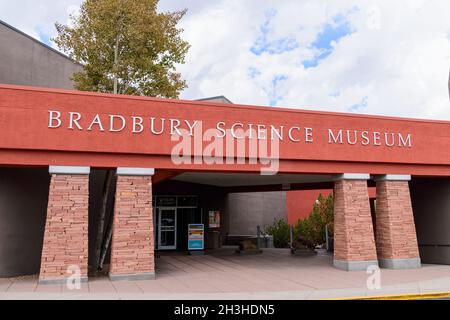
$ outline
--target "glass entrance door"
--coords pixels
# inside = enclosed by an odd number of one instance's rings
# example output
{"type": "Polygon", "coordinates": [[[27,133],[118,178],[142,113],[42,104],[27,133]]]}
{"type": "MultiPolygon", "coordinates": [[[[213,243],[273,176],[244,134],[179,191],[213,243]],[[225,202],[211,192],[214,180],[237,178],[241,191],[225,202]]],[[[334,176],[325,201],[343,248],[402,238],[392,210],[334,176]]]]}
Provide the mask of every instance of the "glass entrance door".
{"type": "Polygon", "coordinates": [[[177,208],[160,208],[158,216],[158,224],[159,228],[158,235],[158,249],[163,250],[176,249],[177,225],[177,208]]]}

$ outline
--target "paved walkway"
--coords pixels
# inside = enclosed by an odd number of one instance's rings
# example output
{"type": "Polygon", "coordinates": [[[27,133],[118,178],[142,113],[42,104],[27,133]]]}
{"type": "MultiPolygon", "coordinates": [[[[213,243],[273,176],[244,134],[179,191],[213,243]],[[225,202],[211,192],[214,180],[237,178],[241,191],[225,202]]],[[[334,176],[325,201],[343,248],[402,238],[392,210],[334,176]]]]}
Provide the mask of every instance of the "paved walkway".
{"type": "Polygon", "coordinates": [[[124,281],[112,282],[106,277],[91,278],[80,290],[70,290],[64,285],[39,285],[35,276],[12,279],[0,279],[0,299],[313,299],[355,297],[450,291],[450,266],[440,265],[424,265],[421,269],[409,270],[393,270],[381,269],[381,289],[369,290],[366,285],[369,275],[365,271],[349,272],[338,270],[332,267],[332,256],[324,254],[307,257],[290,255],[289,250],[279,249],[265,249],[263,254],[255,255],[236,255],[233,249],[228,248],[212,252],[203,256],[191,256],[178,254],[164,255],[157,259],[157,279],[149,281],[124,281]]]}

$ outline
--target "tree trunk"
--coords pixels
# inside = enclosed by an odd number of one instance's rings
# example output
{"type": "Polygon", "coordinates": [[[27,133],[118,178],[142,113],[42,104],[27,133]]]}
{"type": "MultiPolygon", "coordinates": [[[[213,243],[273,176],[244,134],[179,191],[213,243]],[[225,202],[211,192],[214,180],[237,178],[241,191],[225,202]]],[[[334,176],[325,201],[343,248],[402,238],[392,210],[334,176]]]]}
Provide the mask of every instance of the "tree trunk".
{"type": "Polygon", "coordinates": [[[107,252],[111,242],[112,236],[113,218],[114,218],[113,213],[110,215],[110,219],[108,225],[106,236],[103,242],[103,245],[99,263],[99,268],[102,269],[103,269],[103,265],[106,257],[107,252]]]}
{"type": "MultiPolygon", "coordinates": [[[[111,185],[113,180],[114,170],[109,169],[106,176],[103,195],[101,212],[100,212],[97,235],[96,248],[96,266],[97,270],[101,270],[103,268],[103,264],[109,244],[112,233],[112,229],[113,211],[110,215],[110,223],[105,227],[106,214],[109,195],[111,189],[111,185]],[[107,235],[106,242],[105,241],[105,234],[107,235]]],[[[116,41],[114,51],[113,93],[118,95],[118,74],[119,48],[119,33],[116,37],[116,41]]]]}
{"type": "Polygon", "coordinates": [[[114,50],[114,67],[113,65],[114,73],[114,78],[113,93],[116,94],[118,93],[118,59],[119,61],[118,53],[119,39],[119,35],[117,35],[116,38],[116,42],[114,50]]]}

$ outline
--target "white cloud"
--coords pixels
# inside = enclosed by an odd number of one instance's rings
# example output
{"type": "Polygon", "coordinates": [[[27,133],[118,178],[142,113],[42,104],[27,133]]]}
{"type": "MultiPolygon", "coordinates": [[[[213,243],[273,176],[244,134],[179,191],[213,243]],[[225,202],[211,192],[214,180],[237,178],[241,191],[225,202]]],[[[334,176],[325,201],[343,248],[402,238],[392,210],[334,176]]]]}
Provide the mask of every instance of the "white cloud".
{"type": "Polygon", "coordinates": [[[71,13],[80,6],[82,0],[32,0],[0,0],[0,19],[35,38],[44,42],[49,38],[56,36],[56,30],[54,26],[55,22],[66,23],[68,22],[69,13],[71,13]]]}
{"type": "MultiPolygon", "coordinates": [[[[279,106],[309,109],[442,119],[450,119],[450,106],[447,86],[450,66],[450,3],[446,0],[396,0],[392,1],[348,0],[337,1],[299,0],[270,1],[266,0],[190,0],[186,1],[162,0],[159,6],[160,10],[178,10],[186,7],[190,10],[182,22],[184,37],[192,45],[185,64],[178,68],[190,87],[182,93],[182,98],[192,99],[223,94],[236,103],[263,105],[274,103],[279,106]],[[330,44],[332,52],[324,58],[318,59],[323,50],[312,45],[326,25],[334,26],[338,16],[349,24],[352,32],[341,37],[330,44]],[[265,22],[264,41],[276,48],[277,54],[264,49],[256,55],[250,51],[260,36],[265,22]],[[316,67],[305,68],[303,61],[315,61],[316,67]]],[[[29,0],[0,0],[0,18],[26,32],[39,38],[39,30],[51,36],[55,36],[54,21],[67,22],[68,11],[73,11],[82,0],[37,1],[29,0]]]]}
{"type": "Polygon", "coordinates": [[[277,75],[284,75],[287,79],[279,82],[275,90],[282,98],[275,104],[286,107],[365,113],[399,116],[450,119],[450,106],[447,86],[450,63],[450,21],[447,15],[450,5],[447,1],[416,1],[407,0],[383,2],[363,1],[285,1],[281,2],[259,1],[216,1],[214,6],[191,14],[184,20],[185,38],[193,45],[186,64],[180,68],[190,87],[183,93],[183,97],[191,99],[199,97],[223,94],[236,103],[268,105],[273,97],[272,82],[277,75]],[[300,62],[314,56],[314,48],[310,47],[320,31],[338,15],[342,15],[351,25],[353,32],[333,44],[333,52],[316,67],[305,69],[300,62]],[[273,8],[277,13],[271,21],[267,39],[271,41],[292,36],[300,44],[298,48],[278,54],[261,53],[258,57],[249,51],[260,33],[260,28],[266,20],[266,13],[273,8]],[[257,76],[251,77],[250,69],[259,71],[257,76]]]}

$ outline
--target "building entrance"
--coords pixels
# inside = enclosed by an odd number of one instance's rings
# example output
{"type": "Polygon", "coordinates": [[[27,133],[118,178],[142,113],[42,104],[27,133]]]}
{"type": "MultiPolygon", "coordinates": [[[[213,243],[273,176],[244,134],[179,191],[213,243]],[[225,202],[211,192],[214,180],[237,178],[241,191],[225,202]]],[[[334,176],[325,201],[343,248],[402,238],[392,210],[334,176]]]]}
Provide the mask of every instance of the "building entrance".
{"type": "Polygon", "coordinates": [[[189,224],[196,223],[202,223],[201,210],[198,209],[198,200],[197,196],[155,196],[154,209],[154,221],[156,222],[155,235],[155,242],[157,245],[156,250],[187,250],[187,239],[188,235],[187,230],[189,224]]]}
{"type": "Polygon", "coordinates": [[[158,249],[163,250],[167,250],[176,249],[177,227],[177,208],[159,208],[158,211],[158,249]]]}

